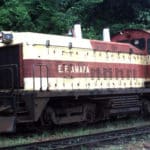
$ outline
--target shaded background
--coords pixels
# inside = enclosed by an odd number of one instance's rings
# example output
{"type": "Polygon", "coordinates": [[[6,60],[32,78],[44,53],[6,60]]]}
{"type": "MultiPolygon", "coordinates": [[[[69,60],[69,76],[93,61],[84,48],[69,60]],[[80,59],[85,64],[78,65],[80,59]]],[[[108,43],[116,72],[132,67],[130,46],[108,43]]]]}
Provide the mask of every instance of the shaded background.
{"type": "Polygon", "coordinates": [[[106,27],[110,27],[111,35],[125,28],[135,28],[150,29],[150,0],[0,0],[0,30],[26,31],[38,32],[60,34],[66,34],[70,28],[72,28],[75,23],[81,23],[82,27],[83,33],[84,38],[101,39],[102,35],[102,29],[106,27]]]}

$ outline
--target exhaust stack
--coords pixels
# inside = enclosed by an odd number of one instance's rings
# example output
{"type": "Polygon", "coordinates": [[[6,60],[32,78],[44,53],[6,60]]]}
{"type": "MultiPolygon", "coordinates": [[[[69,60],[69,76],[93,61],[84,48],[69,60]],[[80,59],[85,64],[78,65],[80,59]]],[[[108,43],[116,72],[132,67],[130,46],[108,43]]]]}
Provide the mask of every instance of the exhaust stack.
{"type": "Polygon", "coordinates": [[[77,38],[82,39],[82,35],[81,26],[80,24],[75,24],[74,27],[73,36],[77,38]]]}
{"type": "Polygon", "coordinates": [[[109,28],[104,28],[103,31],[103,41],[110,42],[110,33],[109,28]]]}

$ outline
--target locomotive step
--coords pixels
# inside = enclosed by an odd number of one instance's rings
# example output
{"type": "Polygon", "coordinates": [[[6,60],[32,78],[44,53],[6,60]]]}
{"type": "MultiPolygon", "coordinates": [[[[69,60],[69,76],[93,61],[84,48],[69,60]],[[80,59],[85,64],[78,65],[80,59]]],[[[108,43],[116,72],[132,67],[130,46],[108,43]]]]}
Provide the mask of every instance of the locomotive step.
{"type": "Polygon", "coordinates": [[[11,106],[10,105],[6,106],[2,105],[1,107],[0,105],[0,112],[2,112],[11,108],[11,106]]]}
{"type": "Polygon", "coordinates": [[[29,112],[25,109],[23,110],[17,111],[17,115],[28,114],[29,112]]]}
{"type": "Polygon", "coordinates": [[[30,123],[35,121],[30,117],[32,116],[26,115],[25,116],[21,116],[17,117],[17,122],[20,123],[30,123]]]}
{"type": "Polygon", "coordinates": [[[25,102],[23,101],[16,101],[16,105],[19,106],[25,106],[25,102]]]}

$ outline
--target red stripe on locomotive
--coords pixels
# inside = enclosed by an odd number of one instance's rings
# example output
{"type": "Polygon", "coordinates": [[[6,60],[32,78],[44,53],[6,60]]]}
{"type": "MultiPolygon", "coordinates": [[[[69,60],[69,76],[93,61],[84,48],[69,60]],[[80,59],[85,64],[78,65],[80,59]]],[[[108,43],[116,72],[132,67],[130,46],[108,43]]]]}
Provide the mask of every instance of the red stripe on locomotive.
{"type": "MultiPolygon", "coordinates": [[[[129,64],[109,63],[105,63],[85,62],[80,62],[62,61],[58,61],[38,60],[24,60],[24,77],[33,77],[33,64],[46,64],[49,70],[48,77],[92,77],[90,78],[94,77],[101,78],[99,77],[106,78],[145,78],[146,76],[146,72],[147,66],[138,64],[129,64]]],[[[35,67],[35,77],[40,77],[40,74],[39,67],[35,67]]],[[[42,77],[47,77],[47,73],[45,67],[43,67],[42,70],[42,77]]]]}

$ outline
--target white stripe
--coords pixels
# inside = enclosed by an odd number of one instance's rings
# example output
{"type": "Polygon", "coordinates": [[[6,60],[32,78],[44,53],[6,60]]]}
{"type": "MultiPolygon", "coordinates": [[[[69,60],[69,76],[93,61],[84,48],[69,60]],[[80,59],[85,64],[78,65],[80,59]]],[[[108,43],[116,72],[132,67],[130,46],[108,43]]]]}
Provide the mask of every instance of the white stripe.
{"type": "MultiPolygon", "coordinates": [[[[117,78],[119,79],[113,78],[109,79],[109,78],[72,78],[50,78],[48,79],[48,83],[47,85],[47,80],[46,78],[42,78],[42,85],[41,87],[40,84],[40,78],[35,78],[35,90],[40,90],[40,89],[42,86],[42,90],[47,90],[47,88],[50,90],[67,90],[84,89],[82,90],[91,89],[100,89],[117,88],[136,88],[143,87],[145,79],[141,78],[131,79],[123,78],[117,78]]],[[[25,84],[24,90],[33,90],[33,78],[25,78],[24,81],[24,86],[25,84]]]]}

